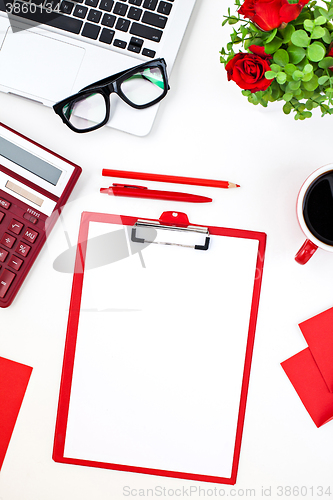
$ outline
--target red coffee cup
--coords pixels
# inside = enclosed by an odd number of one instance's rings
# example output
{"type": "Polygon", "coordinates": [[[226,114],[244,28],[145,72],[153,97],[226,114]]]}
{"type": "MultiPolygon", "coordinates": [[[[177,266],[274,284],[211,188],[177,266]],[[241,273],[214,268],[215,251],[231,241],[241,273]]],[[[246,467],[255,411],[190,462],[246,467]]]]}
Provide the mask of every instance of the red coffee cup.
{"type": "MultiPolygon", "coordinates": [[[[318,189],[319,183],[328,182],[327,179],[331,178],[333,183],[333,164],[329,164],[316,170],[306,179],[299,192],[297,200],[296,211],[299,224],[306,237],[305,242],[297,253],[295,257],[296,262],[303,265],[311,258],[318,248],[331,252],[333,252],[333,240],[327,238],[323,230],[323,235],[319,233],[311,221],[311,210],[315,215],[319,222],[319,227],[321,219],[325,220],[325,211],[329,210],[329,203],[325,200],[325,196],[321,196],[321,191],[318,189]],[[313,194],[315,188],[317,192],[313,194]],[[310,195],[312,198],[310,204],[310,195]],[[330,171],[332,175],[330,176],[330,171]]],[[[324,194],[327,187],[323,184],[320,189],[322,189],[324,194]]],[[[332,199],[333,201],[333,195],[331,194],[332,199]]]]}

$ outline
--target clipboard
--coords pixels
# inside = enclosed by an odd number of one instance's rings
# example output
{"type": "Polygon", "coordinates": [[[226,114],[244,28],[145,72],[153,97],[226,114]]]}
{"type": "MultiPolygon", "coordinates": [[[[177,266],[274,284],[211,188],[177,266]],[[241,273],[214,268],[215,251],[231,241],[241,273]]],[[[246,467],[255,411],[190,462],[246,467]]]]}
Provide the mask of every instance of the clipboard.
{"type": "Polygon", "coordinates": [[[84,212],[81,217],[70,306],[54,442],[53,459],[57,462],[216,483],[235,484],[237,475],[262,277],[266,239],[266,233],[191,224],[186,214],[178,212],[164,212],[158,220],[108,214],[84,212]]]}

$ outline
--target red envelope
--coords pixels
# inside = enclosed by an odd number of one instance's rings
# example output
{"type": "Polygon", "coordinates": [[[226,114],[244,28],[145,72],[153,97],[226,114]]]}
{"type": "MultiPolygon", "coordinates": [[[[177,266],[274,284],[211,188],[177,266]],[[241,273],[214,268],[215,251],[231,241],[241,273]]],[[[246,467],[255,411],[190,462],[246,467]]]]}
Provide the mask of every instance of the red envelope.
{"type": "Polygon", "coordinates": [[[333,392],[333,307],[299,324],[299,326],[323,377],[328,387],[329,391],[333,392]]]}
{"type": "Polygon", "coordinates": [[[300,398],[303,404],[318,428],[333,418],[333,393],[330,392],[313,357],[309,348],[308,347],[280,364],[281,365],[300,398]]]}
{"type": "Polygon", "coordinates": [[[1,425],[0,436],[0,470],[1,468],[18,415],[31,374],[32,368],[28,366],[0,357],[0,421],[1,425]]]}

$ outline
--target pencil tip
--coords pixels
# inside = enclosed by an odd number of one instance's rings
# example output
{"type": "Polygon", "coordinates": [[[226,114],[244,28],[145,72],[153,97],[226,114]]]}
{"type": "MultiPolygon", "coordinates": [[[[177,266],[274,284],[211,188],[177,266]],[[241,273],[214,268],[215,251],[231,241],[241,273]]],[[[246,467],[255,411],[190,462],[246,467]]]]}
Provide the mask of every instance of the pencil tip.
{"type": "Polygon", "coordinates": [[[228,187],[231,188],[241,187],[240,186],[240,185],[230,182],[229,183],[228,187]]]}

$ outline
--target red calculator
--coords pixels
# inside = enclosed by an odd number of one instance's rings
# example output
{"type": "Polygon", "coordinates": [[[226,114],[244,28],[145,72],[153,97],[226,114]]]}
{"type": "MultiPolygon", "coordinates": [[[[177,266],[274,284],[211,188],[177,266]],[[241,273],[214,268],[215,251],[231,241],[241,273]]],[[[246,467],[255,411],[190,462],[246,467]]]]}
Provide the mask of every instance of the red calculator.
{"type": "Polygon", "coordinates": [[[81,168],[6,126],[0,123],[0,307],[7,307],[11,304],[38,255],[76,183],[81,173],[81,168]]]}

